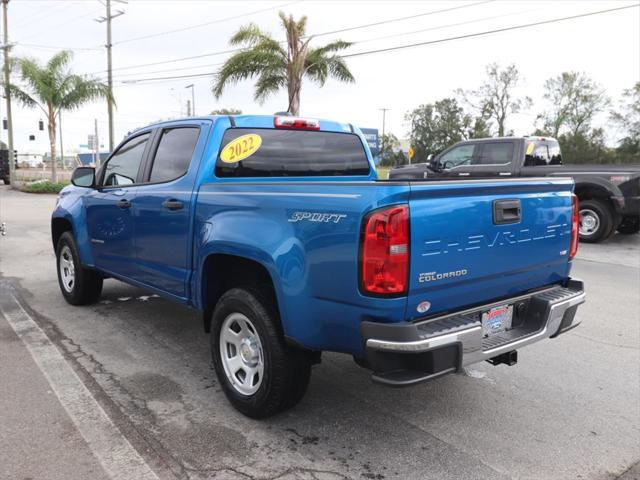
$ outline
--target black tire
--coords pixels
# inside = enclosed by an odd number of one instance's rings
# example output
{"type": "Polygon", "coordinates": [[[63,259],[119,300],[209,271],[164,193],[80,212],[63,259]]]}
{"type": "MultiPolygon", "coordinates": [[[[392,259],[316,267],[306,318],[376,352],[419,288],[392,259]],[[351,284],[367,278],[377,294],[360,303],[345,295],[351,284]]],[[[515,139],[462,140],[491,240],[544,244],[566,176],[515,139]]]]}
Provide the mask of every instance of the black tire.
{"type": "MultiPolygon", "coordinates": [[[[279,321],[279,317],[273,296],[267,290],[253,287],[231,289],[221,296],[213,312],[211,327],[211,349],[213,362],[217,376],[225,394],[234,407],[246,416],[257,419],[269,417],[292,407],[300,401],[306,392],[310,377],[310,362],[307,353],[286,344],[279,321]],[[221,330],[227,320],[238,313],[244,315],[251,323],[262,347],[261,356],[263,363],[263,374],[255,392],[249,394],[241,393],[228,377],[223,364],[223,351],[220,345],[221,330]]],[[[234,356],[241,356],[240,352],[236,351],[234,356]]],[[[242,371],[242,366],[234,375],[242,371]]]]}
{"type": "Polygon", "coordinates": [[[585,200],[579,202],[580,214],[580,242],[589,243],[597,243],[609,237],[615,231],[614,218],[614,213],[609,205],[603,201],[599,200],[585,200]],[[593,225],[592,229],[582,225],[584,220],[586,224],[587,218],[589,221],[589,226],[593,225]]]}
{"type": "Polygon", "coordinates": [[[617,231],[622,234],[634,234],[640,232],[640,216],[627,216],[623,218],[623,219],[619,226],[618,225],[617,231]]]}
{"type": "Polygon", "coordinates": [[[56,264],[59,284],[62,294],[66,301],[72,305],[86,305],[94,303],[98,300],[101,294],[103,283],[103,277],[96,271],[83,267],[80,260],[74,238],[71,232],[64,232],[58,241],[56,252],[56,264]],[[61,263],[66,261],[73,262],[73,283],[63,281],[63,272],[64,268],[61,268],[61,263]]]}

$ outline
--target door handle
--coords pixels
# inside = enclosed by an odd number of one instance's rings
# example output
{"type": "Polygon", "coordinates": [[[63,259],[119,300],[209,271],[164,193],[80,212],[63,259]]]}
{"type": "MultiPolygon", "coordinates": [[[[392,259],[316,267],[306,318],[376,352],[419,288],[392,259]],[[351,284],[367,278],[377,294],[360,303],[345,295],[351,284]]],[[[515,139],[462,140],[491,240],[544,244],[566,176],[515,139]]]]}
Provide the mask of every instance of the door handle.
{"type": "Polygon", "coordinates": [[[495,200],[493,203],[493,222],[497,225],[519,223],[522,218],[521,200],[517,199],[512,200],[495,200]]]}
{"type": "Polygon", "coordinates": [[[127,209],[131,207],[131,203],[126,199],[122,199],[117,202],[117,206],[121,209],[127,209]]]}
{"type": "Polygon", "coordinates": [[[179,210],[183,208],[183,203],[180,201],[173,199],[168,199],[170,200],[165,200],[162,204],[163,207],[170,210],[179,210]]]}

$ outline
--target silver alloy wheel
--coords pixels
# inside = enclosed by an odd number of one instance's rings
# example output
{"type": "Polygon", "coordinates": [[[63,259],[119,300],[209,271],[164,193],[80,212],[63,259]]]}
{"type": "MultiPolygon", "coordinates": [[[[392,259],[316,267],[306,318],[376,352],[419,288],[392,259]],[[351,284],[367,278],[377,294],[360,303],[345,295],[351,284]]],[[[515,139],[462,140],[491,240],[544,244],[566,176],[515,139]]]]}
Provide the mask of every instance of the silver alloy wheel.
{"type": "Polygon", "coordinates": [[[226,317],[222,325],[219,338],[220,355],[225,373],[229,381],[238,393],[248,396],[254,394],[259,388],[262,382],[264,373],[264,358],[262,345],[256,328],[246,316],[238,312],[234,312],[226,317]]]}
{"type": "Polygon", "coordinates": [[[66,244],[61,251],[59,261],[59,266],[60,274],[63,286],[66,292],[72,293],[75,285],[75,265],[71,250],[66,244]]]}
{"type": "Polygon", "coordinates": [[[585,236],[590,236],[596,233],[600,226],[600,219],[596,212],[590,209],[580,209],[580,224],[579,231],[580,235],[585,236]]]}

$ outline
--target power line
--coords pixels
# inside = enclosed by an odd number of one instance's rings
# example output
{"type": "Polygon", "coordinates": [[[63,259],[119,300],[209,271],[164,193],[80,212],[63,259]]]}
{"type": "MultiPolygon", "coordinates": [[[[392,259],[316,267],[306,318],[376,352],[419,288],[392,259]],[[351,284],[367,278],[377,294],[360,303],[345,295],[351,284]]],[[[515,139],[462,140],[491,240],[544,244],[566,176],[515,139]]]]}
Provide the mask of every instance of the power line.
{"type": "MultiPolygon", "coordinates": [[[[367,24],[354,26],[339,30],[314,34],[309,36],[317,37],[339,32],[355,30],[410,19],[425,16],[476,6],[482,4],[491,2],[496,0],[483,0],[485,1],[438,10],[434,10],[409,16],[391,19],[367,24]]],[[[185,57],[180,57],[168,60],[147,63],[145,64],[132,65],[116,68],[113,70],[119,70],[134,69],[165,64],[197,59],[237,52],[243,50],[243,48],[236,48],[185,57]]],[[[91,72],[91,74],[103,73],[103,70],[98,72],[91,72]]]]}
{"type": "Polygon", "coordinates": [[[375,37],[362,40],[358,40],[353,43],[358,45],[371,42],[404,36],[449,28],[458,26],[471,24],[510,16],[519,15],[533,11],[531,10],[527,10],[525,11],[521,11],[513,12],[470,20],[461,22],[452,23],[444,25],[439,25],[432,27],[416,30],[406,32],[402,32],[379,37],[375,37]]]}
{"type": "Polygon", "coordinates": [[[495,1],[496,0],[484,0],[479,2],[441,9],[408,16],[400,17],[352,27],[335,30],[318,34],[308,35],[305,37],[317,37],[361,29],[391,23],[437,14],[477,6],[495,1]]]}
{"type": "MultiPolygon", "coordinates": [[[[238,51],[242,50],[242,48],[235,48],[237,49],[232,49],[204,54],[202,54],[186,57],[182,57],[174,59],[143,64],[133,65],[121,67],[113,68],[113,71],[120,70],[124,70],[140,68],[184,61],[202,58],[230,53],[234,53],[238,51]]],[[[106,71],[101,69],[101,71],[88,73],[90,74],[103,73],[106,71]]]]}
{"type": "Polygon", "coordinates": [[[391,47],[343,55],[342,58],[348,58],[386,52],[415,47],[440,43],[457,40],[482,36],[532,27],[537,26],[565,21],[627,9],[640,6],[640,4],[636,4],[626,6],[592,12],[531,23],[469,34],[446,38],[391,47]]]}
{"type": "Polygon", "coordinates": [[[282,8],[297,3],[301,0],[296,1],[272,7],[266,8],[229,17],[179,28],[136,37],[134,37],[114,42],[115,45],[153,38],[157,37],[190,30],[223,22],[240,18],[247,16],[265,12],[277,8],[282,8]]]}
{"type": "MultiPolygon", "coordinates": [[[[358,44],[391,38],[447,28],[488,20],[525,13],[531,10],[522,11],[480,18],[468,21],[438,26],[417,30],[384,36],[355,41],[354,43],[358,44]]],[[[223,63],[208,64],[180,67],[176,67],[159,70],[142,72],[128,73],[119,73],[117,79],[119,80],[125,77],[129,77],[144,74],[146,75],[158,73],[163,73],[213,67],[223,65],[223,63]]],[[[242,50],[242,47],[221,52],[215,52],[219,54],[226,53],[234,53],[242,50]]],[[[145,64],[138,67],[156,65],[158,62],[151,64],[145,64]]],[[[190,59],[199,58],[204,55],[199,55],[194,57],[187,57],[190,59]]],[[[209,56],[212,54],[203,54],[209,56]]],[[[199,1],[207,1],[205,0],[196,0],[199,1]]],[[[119,70],[117,68],[113,70],[119,70]]]]}
{"type": "MultiPolygon", "coordinates": [[[[626,6],[575,15],[508,27],[480,32],[457,36],[438,39],[424,42],[420,42],[404,45],[342,55],[341,58],[347,58],[367,55],[427,45],[443,43],[451,41],[489,35],[492,34],[521,29],[571,20],[638,7],[640,4],[636,4],[626,6]]],[[[148,82],[179,79],[194,78],[215,75],[215,72],[197,74],[174,76],[155,77],[127,80],[122,82],[128,84],[136,84],[139,82],[148,82]]]]}
{"type": "Polygon", "coordinates": [[[80,47],[60,46],[56,46],[36,44],[16,42],[16,46],[20,46],[25,47],[40,49],[66,50],[77,51],[102,51],[104,47],[80,47]]]}

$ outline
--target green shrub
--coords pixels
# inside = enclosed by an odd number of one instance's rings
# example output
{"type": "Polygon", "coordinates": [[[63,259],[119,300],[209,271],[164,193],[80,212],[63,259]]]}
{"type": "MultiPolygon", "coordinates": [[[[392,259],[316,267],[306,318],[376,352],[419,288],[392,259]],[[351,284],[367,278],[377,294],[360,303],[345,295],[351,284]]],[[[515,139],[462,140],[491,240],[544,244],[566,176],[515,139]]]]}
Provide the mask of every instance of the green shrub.
{"type": "Polygon", "coordinates": [[[41,182],[26,184],[19,189],[24,192],[31,193],[49,193],[56,194],[60,192],[63,188],[69,184],[68,182],[60,183],[53,183],[48,181],[41,182]]]}

